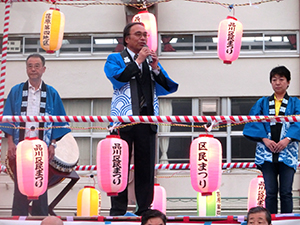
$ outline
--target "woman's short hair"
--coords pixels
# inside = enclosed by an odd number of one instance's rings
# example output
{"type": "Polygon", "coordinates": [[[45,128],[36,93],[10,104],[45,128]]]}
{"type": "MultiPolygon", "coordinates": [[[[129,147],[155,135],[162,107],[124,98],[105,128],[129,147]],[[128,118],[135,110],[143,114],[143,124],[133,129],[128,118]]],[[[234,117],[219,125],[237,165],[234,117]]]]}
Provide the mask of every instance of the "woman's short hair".
{"type": "Polygon", "coordinates": [[[291,79],[291,75],[289,70],[284,66],[280,66],[273,68],[270,72],[270,84],[272,80],[272,78],[276,75],[280,75],[278,76],[284,77],[282,76],[286,77],[287,81],[290,81],[291,79]]]}

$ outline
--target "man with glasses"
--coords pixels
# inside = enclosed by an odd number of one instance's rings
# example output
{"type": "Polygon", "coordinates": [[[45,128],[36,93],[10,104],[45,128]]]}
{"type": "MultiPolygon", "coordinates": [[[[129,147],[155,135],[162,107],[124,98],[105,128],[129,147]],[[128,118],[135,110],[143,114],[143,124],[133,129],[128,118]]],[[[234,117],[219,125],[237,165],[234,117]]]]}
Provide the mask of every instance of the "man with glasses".
{"type": "MultiPolygon", "coordinates": [[[[178,88],[178,84],[171,80],[166,72],[161,65],[155,52],[151,50],[146,46],[148,35],[143,23],[130,23],[125,26],[123,33],[123,43],[126,48],[120,53],[114,53],[109,55],[104,68],[107,78],[111,81],[114,90],[111,107],[111,116],[158,115],[158,96],[165,95],[175,92],[178,88]]],[[[138,124],[133,126],[126,126],[120,129],[116,129],[121,138],[125,140],[129,146],[129,161],[134,149],[134,160],[135,194],[137,206],[136,215],[141,215],[148,210],[153,200],[154,180],[155,152],[155,146],[157,126],[148,124],[138,124]]],[[[128,197],[127,188],[117,196],[111,198],[110,216],[124,215],[127,211],[128,197]]]]}
{"type": "MultiPolygon", "coordinates": [[[[32,54],[27,57],[26,62],[26,68],[28,77],[27,81],[16,85],[12,88],[7,98],[4,109],[3,115],[30,116],[66,115],[61,99],[58,93],[53,87],[46,84],[42,81],[42,76],[46,70],[44,56],[37,54],[32,54]]],[[[11,168],[14,178],[15,186],[12,210],[12,216],[27,216],[29,212],[29,201],[26,196],[20,193],[17,182],[17,176],[15,167],[16,163],[16,146],[18,143],[26,138],[32,138],[37,137],[45,142],[48,147],[49,161],[51,161],[55,153],[56,141],[58,140],[66,134],[70,132],[70,129],[63,127],[69,124],[68,123],[60,122],[47,122],[43,123],[33,122],[17,122],[2,124],[1,129],[7,138],[8,149],[7,152],[7,156],[9,163],[7,168],[11,168]],[[51,129],[51,127],[57,127],[57,129],[51,129]],[[36,129],[38,128],[47,128],[45,129],[36,129]]],[[[43,195],[39,196],[39,200],[34,200],[32,204],[32,210],[31,215],[36,216],[48,216],[48,209],[47,190],[43,195]]]]}

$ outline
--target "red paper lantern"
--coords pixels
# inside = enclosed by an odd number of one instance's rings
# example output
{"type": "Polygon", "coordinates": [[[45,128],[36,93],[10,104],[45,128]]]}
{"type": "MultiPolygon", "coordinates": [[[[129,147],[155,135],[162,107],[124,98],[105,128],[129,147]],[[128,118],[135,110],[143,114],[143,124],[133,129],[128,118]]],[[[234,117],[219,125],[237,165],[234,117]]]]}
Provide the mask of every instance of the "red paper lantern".
{"type": "Polygon", "coordinates": [[[220,142],[211,135],[207,134],[201,134],[198,138],[194,139],[190,147],[190,168],[191,182],[193,187],[195,191],[202,193],[202,196],[210,195],[219,188],[221,183],[222,163],[222,147],[220,142]]]}
{"type": "Polygon", "coordinates": [[[145,28],[147,32],[149,35],[147,42],[148,48],[154,51],[158,50],[157,49],[157,24],[155,16],[147,11],[141,11],[133,17],[132,22],[142,22],[145,26],[145,28]]]}
{"type": "Polygon", "coordinates": [[[262,174],[251,180],[248,191],[248,210],[253,207],[260,206],[265,207],[265,200],[266,194],[264,180],[262,174]]]}
{"type": "Polygon", "coordinates": [[[154,196],[151,209],[155,209],[160,211],[165,214],[166,214],[166,192],[165,188],[159,185],[160,184],[155,184],[154,187],[154,196]]]}
{"type": "Polygon", "coordinates": [[[221,60],[226,64],[231,64],[232,62],[233,61],[237,59],[239,55],[241,47],[241,42],[243,31],[243,26],[236,18],[229,16],[225,20],[221,21],[219,25],[218,36],[218,55],[221,60]]]}
{"type": "Polygon", "coordinates": [[[60,9],[54,8],[50,8],[50,9],[44,12],[41,23],[40,42],[41,47],[48,53],[53,53],[61,48],[64,33],[65,17],[63,13],[58,10],[60,9]]]}
{"type": "Polygon", "coordinates": [[[107,193],[108,196],[114,196],[121,192],[125,189],[127,185],[128,173],[128,146],[127,142],[123,140],[117,135],[107,135],[106,139],[102,140],[98,143],[97,150],[97,172],[98,184],[100,189],[107,193]]]}
{"type": "Polygon", "coordinates": [[[78,192],[77,199],[77,216],[96,216],[100,215],[101,203],[101,193],[92,186],[86,186],[78,192]]]}
{"type": "Polygon", "coordinates": [[[27,196],[29,200],[36,200],[40,195],[44,194],[47,189],[48,183],[48,169],[49,165],[48,158],[48,148],[45,142],[35,137],[36,138],[27,138],[19,143],[17,146],[16,155],[16,160],[17,180],[18,186],[21,193],[27,196]]]}

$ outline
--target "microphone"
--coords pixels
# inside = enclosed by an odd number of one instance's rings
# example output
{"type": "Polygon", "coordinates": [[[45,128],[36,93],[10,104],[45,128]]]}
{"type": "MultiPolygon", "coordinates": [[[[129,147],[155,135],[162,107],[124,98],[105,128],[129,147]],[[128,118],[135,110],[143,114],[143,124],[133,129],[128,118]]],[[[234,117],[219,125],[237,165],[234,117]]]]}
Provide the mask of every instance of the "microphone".
{"type": "MultiPolygon", "coordinates": [[[[153,61],[152,57],[153,56],[149,55],[145,58],[147,58],[149,63],[152,63],[153,61]]],[[[144,46],[144,47],[148,47],[146,43],[144,46]]]]}

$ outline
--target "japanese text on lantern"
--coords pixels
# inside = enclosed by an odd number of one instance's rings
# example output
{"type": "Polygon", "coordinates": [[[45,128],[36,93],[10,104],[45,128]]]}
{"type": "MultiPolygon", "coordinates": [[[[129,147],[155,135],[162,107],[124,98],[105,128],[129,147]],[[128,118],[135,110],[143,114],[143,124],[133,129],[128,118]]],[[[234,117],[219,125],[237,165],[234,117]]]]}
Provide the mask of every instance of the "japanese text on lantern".
{"type": "Polygon", "coordinates": [[[36,145],[35,146],[34,151],[35,169],[35,186],[39,188],[43,186],[43,176],[44,168],[43,163],[44,165],[43,158],[43,153],[44,149],[43,149],[42,145],[38,144],[36,145]]]}
{"type": "Polygon", "coordinates": [[[260,206],[264,207],[265,195],[265,186],[263,181],[260,181],[258,184],[258,190],[257,201],[257,205],[260,206]]]}
{"type": "Polygon", "coordinates": [[[44,24],[43,39],[43,45],[45,46],[49,46],[50,37],[51,21],[52,14],[50,13],[46,13],[45,16],[44,24]]]}
{"type": "Polygon", "coordinates": [[[197,166],[198,174],[200,178],[199,183],[200,187],[205,188],[207,184],[207,179],[206,179],[208,175],[207,168],[208,161],[207,158],[207,150],[206,146],[207,142],[199,142],[198,145],[198,158],[197,162],[198,162],[197,166]]]}
{"type": "Polygon", "coordinates": [[[220,216],[221,214],[221,195],[219,191],[216,191],[216,216],[220,216]]]}
{"type": "Polygon", "coordinates": [[[113,156],[112,158],[113,162],[112,164],[113,170],[113,181],[112,179],[113,184],[118,185],[120,185],[122,179],[121,168],[122,170],[121,164],[122,162],[121,157],[122,151],[122,147],[120,143],[114,143],[113,147],[112,145],[113,153],[112,152],[113,156]]]}
{"type": "Polygon", "coordinates": [[[227,43],[226,49],[226,53],[228,54],[232,54],[234,49],[234,45],[235,35],[236,24],[232,22],[231,21],[228,25],[227,43]]]}
{"type": "Polygon", "coordinates": [[[141,17],[137,15],[137,16],[134,17],[134,21],[132,22],[141,22],[141,17]]]}

